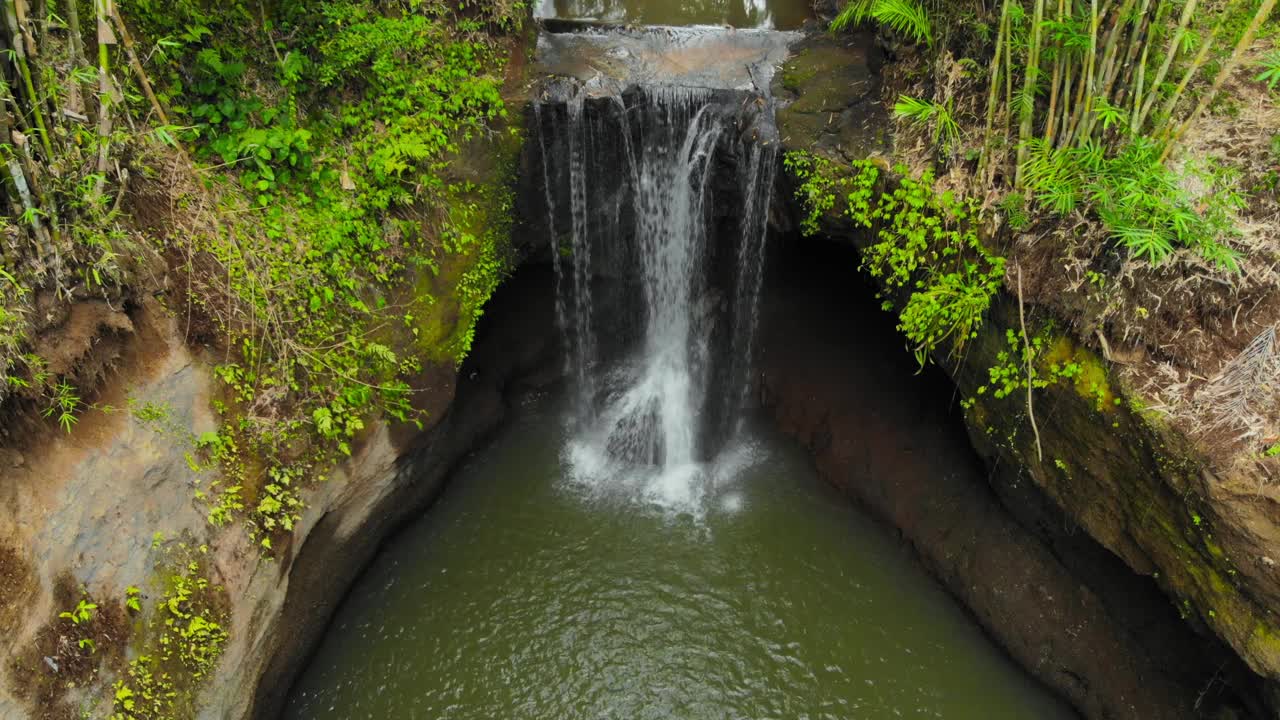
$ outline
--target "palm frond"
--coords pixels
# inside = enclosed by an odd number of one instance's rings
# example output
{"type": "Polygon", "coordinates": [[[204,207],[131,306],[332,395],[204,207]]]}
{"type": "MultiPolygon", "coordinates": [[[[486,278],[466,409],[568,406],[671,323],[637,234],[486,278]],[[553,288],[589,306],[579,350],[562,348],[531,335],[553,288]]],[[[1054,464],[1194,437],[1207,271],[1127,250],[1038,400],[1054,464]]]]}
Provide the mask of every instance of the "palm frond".
{"type": "Polygon", "coordinates": [[[841,11],[831,23],[829,27],[833,31],[842,31],[848,28],[860,25],[866,21],[871,15],[871,9],[877,0],[851,0],[841,11]]]}
{"type": "Polygon", "coordinates": [[[931,23],[927,13],[923,7],[912,0],[876,0],[872,9],[872,14],[877,21],[890,27],[900,34],[910,37],[913,41],[931,46],[933,41],[931,23]]]}
{"type": "Polygon", "coordinates": [[[931,21],[925,8],[913,0],[851,0],[828,26],[834,31],[840,31],[862,24],[871,18],[917,43],[924,43],[931,46],[933,41],[931,21]]]}

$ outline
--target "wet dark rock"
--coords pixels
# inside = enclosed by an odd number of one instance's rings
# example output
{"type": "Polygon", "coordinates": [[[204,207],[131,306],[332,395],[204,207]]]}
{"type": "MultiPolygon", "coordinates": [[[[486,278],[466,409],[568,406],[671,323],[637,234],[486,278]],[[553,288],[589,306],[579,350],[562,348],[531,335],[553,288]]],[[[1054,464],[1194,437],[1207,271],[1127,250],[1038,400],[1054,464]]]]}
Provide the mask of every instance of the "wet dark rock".
{"type": "Polygon", "coordinates": [[[324,629],[353,581],[393,531],[426,508],[439,494],[452,470],[499,426],[511,401],[535,388],[559,379],[562,363],[554,329],[553,284],[548,273],[534,269],[507,283],[493,299],[477,334],[478,342],[461,371],[442,370],[439,379],[449,389],[431,415],[433,422],[425,432],[408,437],[406,447],[375,449],[382,457],[357,457],[357,462],[373,472],[331,506],[280,570],[287,575],[283,608],[273,622],[269,644],[258,649],[260,667],[239,678],[234,671],[218,679],[229,697],[248,695],[248,706],[234,712],[235,717],[278,718],[292,681],[323,636],[324,629]],[[231,692],[237,681],[247,685],[231,692]]]}
{"type": "Polygon", "coordinates": [[[809,35],[791,47],[791,55],[774,76],[771,90],[779,105],[777,116],[779,134],[785,147],[790,150],[803,150],[849,161],[865,158],[892,149],[892,120],[880,101],[881,82],[878,73],[883,60],[868,33],[842,35],[822,33],[809,35]]]}
{"type": "Polygon", "coordinates": [[[809,244],[774,263],[781,277],[767,296],[761,333],[763,394],[766,407],[782,429],[811,450],[821,476],[900,532],[930,571],[966,607],[993,638],[1036,677],[1068,698],[1087,718],[1175,718],[1220,717],[1219,712],[1246,712],[1253,688],[1238,677],[1243,667],[1227,650],[1194,634],[1153,584],[1135,574],[1071,522],[1032,482],[1019,478],[1018,465],[1004,460],[990,475],[967,440],[949,380],[936,371],[917,376],[909,352],[890,349],[901,342],[890,318],[876,310],[869,288],[850,289],[849,274],[858,261],[854,250],[809,244]]]}

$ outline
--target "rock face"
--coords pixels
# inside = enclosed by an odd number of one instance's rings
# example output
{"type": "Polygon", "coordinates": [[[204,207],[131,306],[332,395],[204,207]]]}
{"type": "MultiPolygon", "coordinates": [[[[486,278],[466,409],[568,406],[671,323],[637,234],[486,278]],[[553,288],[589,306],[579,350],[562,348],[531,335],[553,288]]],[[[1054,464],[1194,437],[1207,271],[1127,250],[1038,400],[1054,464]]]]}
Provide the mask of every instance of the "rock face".
{"type": "MultiPolygon", "coordinates": [[[[1273,714],[1277,710],[1275,682],[1280,676],[1280,651],[1273,608],[1279,608],[1274,571],[1261,559],[1276,548],[1270,537],[1275,527],[1271,520],[1239,513],[1240,486],[1214,478],[1187,438],[1163,426],[1158,414],[1144,411],[1138,398],[1116,383],[1103,360],[1069,336],[1054,336],[1049,352],[1058,359],[1078,363],[1085,371],[1073,381],[1061,381],[1036,392],[1034,403],[1039,440],[1026,418],[1026,396],[996,400],[977,392],[988,380],[986,370],[1006,347],[1005,330],[1018,327],[1016,300],[1005,298],[993,311],[970,351],[970,362],[953,373],[960,394],[976,399],[965,420],[974,446],[997,471],[992,482],[1003,494],[1028,482],[1042,491],[1071,522],[1117,556],[1136,574],[1154,579],[1188,623],[1229,647],[1248,667],[1226,664],[1232,682],[1260,693],[1273,714]]],[[[1271,504],[1256,498],[1245,505],[1253,513],[1271,504]]]]}
{"type": "Polygon", "coordinates": [[[379,425],[359,453],[312,499],[289,556],[277,565],[261,565],[235,595],[242,636],[225,654],[220,672],[204,694],[202,718],[277,718],[292,680],[319,641],[328,622],[345,593],[388,535],[434,500],[454,466],[478,446],[505,416],[507,389],[523,389],[559,377],[559,337],[546,331],[554,326],[552,283],[547,274],[534,271],[514,280],[494,300],[471,357],[459,373],[437,369],[433,379],[439,389],[428,415],[434,421],[424,433],[379,425]]]}
{"type": "Polygon", "coordinates": [[[892,124],[887,111],[879,101],[881,84],[878,73],[883,61],[871,35],[863,33],[837,36],[825,33],[810,35],[792,46],[792,55],[773,77],[772,92],[780,104],[777,116],[779,134],[785,148],[807,150],[845,161],[859,160],[890,149],[892,124]]]}
{"type": "MultiPolygon", "coordinates": [[[[1280,581],[1272,561],[1280,547],[1273,501],[1261,485],[1244,478],[1215,478],[1188,439],[1163,426],[1157,414],[1143,411],[1141,400],[1118,385],[1105,363],[1075,339],[1055,330],[1046,339],[1052,361],[1078,363],[1083,374],[1036,391],[1034,403],[1039,439],[1029,422],[1025,394],[998,400],[979,392],[1006,345],[1006,330],[1019,331],[1016,298],[1001,297],[960,365],[946,362],[958,397],[975,401],[964,419],[966,430],[991,471],[990,485],[1030,532],[1041,538],[1076,575],[1086,580],[1110,557],[1124,562],[1113,574],[1152,578],[1169,604],[1204,636],[1202,653],[1218,658],[1222,669],[1205,688],[1226,680],[1254,714],[1277,712],[1275,681],[1280,678],[1280,642],[1273,608],[1280,608],[1280,581]],[[1075,535],[1087,536],[1109,552],[1083,564],[1074,553],[1075,535]]],[[[775,76],[775,92],[781,97],[791,91],[791,104],[778,115],[785,149],[815,152],[838,163],[870,157],[892,145],[892,139],[857,129],[888,124],[874,76],[875,56],[845,40],[817,39],[796,53],[775,76]],[[861,125],[848,119],[861,107],[878,119],[861,125]],[[847,84],[826,80],[835,73],[846,78],[847,84]]],[[[870,240],[833,213],[823,222],[823,234],[862,247],[870,240]]],[[[1088,683],[1096,693],[1112,681],[1088,683]]],[[[1113,614],[1125,601],[1119,596],[1111,604],[1113,614]]],[[[1063,691],[1076,697],[1068,682],[1063,691]]]]}
{"type": "MultiPolygon", "coordinates": [[[[0,638],[0,652],[9,671],[15,667],[45,622],[70,608],[55,605],[53,589],[60,578],[69,577],[72,585],[83,585],[101,599],[121,594],[127,585],[142,585],[155,570],[154,533],[160,530],[170,537],[204,534],[205,518],[194,504],[193,489],[200,480],[183,455],[191,447],[145,423],[126,407],[129,398],[162,410],[168,421],[198,433],[214,427],[209,398],[211,384],[208,369],[185,350],[178,329],[153,306],[139,309],[132,323],[141,329],[124,363],[133,377],[128,388],[120,387],[100,398],[99,405],[118,408],[110,413],[99,409],[84,414],[71,434],[45,432],[37,443],[0,454],[0,546],[13,548],[30,568],[23,584],[4,588],[4,602],[21,606],[20,620],[0,638]]],[[[25,717],[33,700],[9,676],[0,688],[0,717],[25,717]]]]}
{"type": "Polygon", "coordinates": [[[1016,660],[1047,685],[1060,692],[1089,718],[1188,718],[1206,716],[1240,701],[1214,688],[1200,699],[1198,694],[1223,667],[1231,668],[1229,653],[1210,651],[1181,621],[1156,588],[1127,572],[1118,560],[1082,535],[1054,542],[1036,527],[1039,522],[1065,535],[1063,519],[1024,481],[1016,504],[994,493],[982,464],[965,435],[958,407],[948,412],[954,389],[940,372],[918,375],[889,317],[877,310],[870,289],[848,281],[857,261],[855,250],[808,240],[804,248],[785,250],[772,267],[779,286],[769,292],[761,331],[763,400],[780,427],[812,451],[820,475],[896,529],[928,568],[1016,660]]]}
{"type": "MultiPolygon", "coordinates": [[[[89,412],[73,433],[4,457],[4,507],[15,512],[0,513],[0,546],[26,549],[17,555],[31,566],[28,574],[0,567],[0,578],[24,580],[21,587],[6,587],[7,597],[26,604],[26,611],[0,640],[0,646],[11,667],[47,620],[66,608],[55,604],[53,589],[64,572],[98,599],[120,595],[129,584],[145,587],[163,559],[156,533],[171,541],[210,545],[212,580],[225,586],[230,603],[230,636],[216,673],[197,703],[202,718],[276,717],[290,684],[346,590],[389,532],[436,497],[450,468],[483,440],[504,416],[504,389],[526,377],[536,384],[555,377],[559,366],[557,337],[544,331],[553,326],[551,281],[535,271],[505,289],[464,369],[432,368],[415,386],[429,388],[422,403],[428,418],[426,430],[375,423],[351,459],[308,494],[308,506],[288,548],[277,559],[264,559],[238,524],[219,530],[209,525],[193,492],[208,481],[188,461],[194,433],[217,427],[209,407],[212,382],[210,365],[188,351],[174,322],[158,313],[134,320],[146,328],[147,354],[126,371],[117,397],[103,398],[121,408],[120,412],[89,412]]],[[[52,708],[34,707],[22,689],[7,682],[0,692],[0,717],[58,717],[52,708]]],[[[89,707],[91,696],[65,698],[74,705],[89,707]]],[[[54,672],[55,662],[40,667],[41,672],[54,672]]]]}

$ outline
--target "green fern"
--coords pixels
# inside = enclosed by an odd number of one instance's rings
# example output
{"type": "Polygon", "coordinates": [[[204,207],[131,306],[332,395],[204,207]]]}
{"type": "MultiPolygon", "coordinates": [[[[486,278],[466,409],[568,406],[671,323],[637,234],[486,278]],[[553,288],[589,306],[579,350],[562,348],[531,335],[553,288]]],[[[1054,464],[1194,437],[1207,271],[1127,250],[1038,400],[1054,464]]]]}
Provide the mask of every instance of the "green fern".
{"type": "Polygon", "coordinates": [[[1115,106],[1108,102],[1106,98],[1099,96],[1095,101],[1094,114],[1102,121],[1104,130],[1110,130],[1113,125],[1120,125],[1127,115],[1124,109],[1115,106]]]}
{"type": "Polygon", "coordinates": [[[1134,255],[1156,265],[1166,260],[1179,248],[1188,248],[1219,268],[1239,272],[1239,255],[1224,242],[1236,232],[1231,217],[1244,203],[1236,189],[1239,180],[1220,167],[1189,167],[1184,172],[1194,175],[1207,191],[1193,196],[1185,187],[1184,178],[1159,161],[1163,146],[1144,136],[1137,136],[1109,155],[1098,140],[1091,140],[1080,147],[1055,148],[1039,138],[1028,141],[1022,172],[1026,187],[1042,207],[1064,216],[1088,203],[1109,230],[1112,239],[1134,255]]]}
{"type": "Polygon", "coordinates": [[[897,116],[921,125],[934,124],[934,141],[949,149],[960,140],[960,127],[953,115],[949,105],[938,104],[905,95],[901,95],[894,109],[897,116]]]}
{"type": "Polygon", "coordinates": [[[830,24],[830,29],[837,32],[863,24],[868,19],[872,17],[872,6],[876,4],[876,0],[851,0],[830,24]]]}
{"type": "Polygon", "coordinates": [[[872,19],[917,43],[923,43],[931,47],[933,41],[931,21],[925,8],[912,0],[851,0],[832,22],[830,28],[834,31],[839,31],[865,23],[868,19],[872,19]]]}
{"type": "Polygon", "coordinates": [[[1255,79],[1267,83],[1269,90],[1275,90],[1280,84],[1280,49],[1270,53],[1260,61],[1259,65],[1263,70],[1255,79]]]}

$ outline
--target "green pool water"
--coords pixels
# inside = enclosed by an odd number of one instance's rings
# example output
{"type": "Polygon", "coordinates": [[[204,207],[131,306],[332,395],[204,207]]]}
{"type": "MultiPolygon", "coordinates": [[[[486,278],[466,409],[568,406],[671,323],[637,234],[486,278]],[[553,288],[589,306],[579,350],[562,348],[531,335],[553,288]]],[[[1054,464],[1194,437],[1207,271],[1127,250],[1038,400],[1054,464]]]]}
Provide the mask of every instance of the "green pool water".
{"type": "Polygon", "coordinates": [[[656,506],[633,493],[577,483],[566,477],[561,457],[564,434],[555,399],[527,402],[504,432],[460,470],[437,505],[392,540],[354,588],[287,704],[286,718],[378,718],[555,720],[912,718],[1051,720],[1076,716],[1004,656],[884,528],[864,517],[818,479],[803,451],[764,428],[753,429],[749,444],[732,452],[697,507],[656,506]]]}

